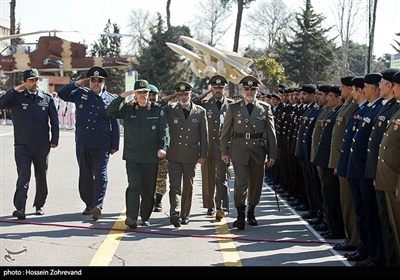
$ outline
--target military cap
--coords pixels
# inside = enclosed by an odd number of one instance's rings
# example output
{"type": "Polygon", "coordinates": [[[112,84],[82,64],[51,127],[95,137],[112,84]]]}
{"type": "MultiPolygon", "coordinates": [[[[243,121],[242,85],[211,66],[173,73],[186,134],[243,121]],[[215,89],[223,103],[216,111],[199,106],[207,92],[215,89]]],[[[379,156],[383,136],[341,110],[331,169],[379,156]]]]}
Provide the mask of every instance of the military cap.
{"type": "Polygon", "coordinates": [[[281,100],[278,94],[276,93],[271,93],[271,98],[275,98],[281,100]]]}
{"type": "Polygon", "coordinates": [[[330,87],[333,85],[329,84],[321,84],[323,85],[318,85],[318,87],[317,87],[319,91],[321,91],[325,93],[329,93],[330,91],[330,87]]]}
{"type": "Polygon", "coordinates": [[[134,90],[141,91],[150,91],[150,86],[147,80],[141,79],[142,80],[137,80],[134,85],[134,90]]]}
{"type": "Polygon", "coordinates": [[[384,79],[388,81],[393,82],[393,75],[400,71],[400,69],[392,68],[387,68],[389,69],[385,69],[381,71],[382,77],[384,79]]]}
{"type": "Polygon", "coordinates": [[[259,95],[262,96],[267,96],[267,93],[263,90],[259,90],[259,95]]]}
{"type": "Polygon", "coordinates": [[[287,88],[282,92],[280,93],[291,93],[295,91],[295,88],[293,87],[289,87],[287,88]]]}
{"type": "Polygon", "coordinates": [[[392,80],[394,83],[400,84],[400,71],[398,72],[397,72],[393,75],[392,80]]]}
{"type": "Polygon", "coordinates": [[[157,87],[155,85],[149,84],[149,86],[150,92],[154,93],[158,93],[159,91],[157,87]]]}
{"type": "Polygon", "coordinates": [[[311,94],[315,93],[316,89],[317,89],[316,85],[312,84],[305,84],[301,87],[301,91],[307,92],[307,93],[311,94]]]}
{"type": "Polygon", "coordinates": [[[241,79],[239,83],[240,85],[241,83],[242,87],[249,87],[256,88],[261,84],[259,80],[256,77],[249,75],[241,79]]]}
{"type": "Polygon", "coordinates": [[[341,94],[341,87],[338,85],[331,85],[329,91],[334,93],[337,94],[341,94]]]}
{"type": "Polygon", "coordinates": [[[212,86],[216,86],[225,87],[225,86],[228,82],[224,76],[218,74],[213,76],[212,76],[208,82],[208,84],[212,86]]]}
{"type": "Polygon", "coordinates": [[[352,83],[352,79],[356,76],[346,76],[341,78],[341,83],[346,86],[350,86],[354,85],[352,83]]]}
{"type": "Polygon", "coordinates": [[[39,73],[37,69],[33,68],[30,68],[26,70],[23,73],[23,79],[24,81],[28,79],[32,79],[39,78],[39,73]]]}
{"type": "Polygon", "coordinates": [[[109,77],[108,73],[105,69],[101,67],[96,66],[91,68],[90,68],[87,73],[87,78],[92,77],[96,77],[107,78],[109,77]]]}
{"type": "Polygon", "coordinates": [[[351,81],[353,86],[359,87],[360,88],[364,88],[364,76],[358,76],[354,77],[351,81]]]}
{"type": "Polygon", "coordinates": [[[266,96],[266,98],[271,99],[272,98],[272,94],[270,93],[269,92],[266,96]]]}
{"type": "Polygon", "coordinates": [[[190,92],[192,88],[192,87],[189,83],[181,81],[177,83],[174,86],[174,88],[175,92],[179,93],[180,92],[190,92]]]}
{"type": "Polygon", "coordinates": [[[364,76],[364,83],[370,84],[379,85],[380,82],[382,78],[382,74],[378,73],[369,73],[364,76]]]}
{"type": "Polygon", "coordinates": [[[286,84],[282,83],[278,85],[278,88],[287,89],[288,87],[286,84]]]}

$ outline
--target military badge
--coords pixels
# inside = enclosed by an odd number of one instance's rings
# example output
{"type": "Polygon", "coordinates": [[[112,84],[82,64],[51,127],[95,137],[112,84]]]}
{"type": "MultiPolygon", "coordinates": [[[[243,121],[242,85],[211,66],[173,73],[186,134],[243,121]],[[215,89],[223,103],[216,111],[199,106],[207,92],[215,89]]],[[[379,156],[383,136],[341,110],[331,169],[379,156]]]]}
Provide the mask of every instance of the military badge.
{"type": "Polygon", "coordinates": [[[81,110],[83,108],[83,104],[80,104],[79,107],[81,110]]]}
{"type": "Polygon", "coordinates": [[[239,124],[241,124],[241,120],[239,118],[238,123],[239,124]]]}

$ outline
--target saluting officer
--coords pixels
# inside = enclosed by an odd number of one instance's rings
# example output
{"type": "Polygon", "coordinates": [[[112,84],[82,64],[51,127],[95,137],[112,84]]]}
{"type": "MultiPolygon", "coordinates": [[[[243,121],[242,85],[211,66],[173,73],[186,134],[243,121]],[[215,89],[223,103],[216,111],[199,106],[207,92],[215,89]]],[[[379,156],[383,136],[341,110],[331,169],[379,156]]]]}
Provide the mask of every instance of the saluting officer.
{"type": "Polygon", "coordinates": [[[79,167],[79,181],[78,185],[81,198],[86,206],[82,214],[87,215],[93,214],[93,220],[98,220],[101,214],[108,183],[108,175],[107,171],[109,160],[109,156],[118,151],[120,139],[120,127],[119,122],[106,114],[107,106],[116,98],[105,90],[104,86],[109,75],[105,69],[96,66],[89,69],[87,73],[87,78],[76,81],[66,85],[58,91],[59,97],[65,101],[70,102],[74,102],[76,106],[76,122],[75,127],[76,155],[79,167]],[[82,87],[88,82],[90,82],[90,88],[82,87]]]}
{"type": "Polygon", "coordinates": [[[264,102],[257,101],[255,97],[259,88],[260,81],[256,78],[252,76],[246,76],[238,83],[242,85],[243,100],[229,105],[222,128],[221,137],[221,144],[222,160],[226,163],[232,162],[235,175],[234,196],[234,201],[238,216],[233,226],[243,231],[245,227],[245,217],[246,199],[248,203],[247,221],[251,225],[257,225],[254,212],[256,206],[259,202],[262,189],[264,174],[264,166],[265,162],[270,168],[273,165],[277,156],[277,146],[273,114],[270,105],[264,102]]]}
{"type": "Polygon", "coordinates": [[[191,101],[191,94],[192,86],[186,82],[181,81],[175,84],[174,89],[178,103],[169,104],[163,107],[167,120],[170,132],[170,145],[167,154],[170,189],[169,193],[170,205],[170,223],[177,227],[188,224],[192,201],[193,181],[195,175],[196,163],[203,164],[207,157],[208,145],[208,137],[206,113],[205,109],[191,101]]]}
{"type": "Polygon", "coordinates": [[[14,153],[18,176],[16,184],[16,188],[14,196],[14,205],[16,209],[12,215],[20,219],[26,219],[25,210],[31,174],[31,165],[33,164],[35,172],[36,192],[33,205],[36,209],[35,215],[44,215],[44,207],[48,193],[47,178],[48,160],[50,149],[58,146],[59,134],[59,126],[57,112],[52,95],[39,90],[39,74],[37,69],[28,69],[23,72],[23,83],[8,90],[5,94],[0,97],[0,109],[11,109],[14,132],[14,153]]]}
{"type": "Polygon", "coordinates": [[[123,158],[126,162],[126,166],[128,181],[128,186],[126,190],[126,217],[125,224],[132,229],[137,228],[137,221],[139,214],[139,209],[142,221],[141,226],[150,226],[149,219],[153,210],[159,158],[165,157],[169,141],[169,132],[165,116],[161,107],[149,101],[149,95],[150,87],[147,80],[139,80],[135,82],[133,91],[124,92],[111,103],[107,110],[107,114],[111,117],[124,120],[124,141],[123,158]],[[126,103],[124,102],[124,98],[133,94],[136,96],[136,100],[126,103]]]}
{"type": "Polygon", "coordinates": [[[221,159],[220,136],[220,131],[228,104],[234,101],[224,96],[226,86],[228,82],[225,77],[218,75],[213,75],[208,82],[211,87],[211,89],[192,99],[194,103],[202,106],[206,111],[208,126],[208,153],[206,161],[201,165],[202,181],[202,189],[203,207],[208,209],[206,215],[212,215],[216,207],[216,219],[221,220],[225,215],[224,211],[229,210],[229,195],[227,181],[227,164],[221,159]],[[212,93],[212,98],[204,99],[210,91],[212,93]]]}

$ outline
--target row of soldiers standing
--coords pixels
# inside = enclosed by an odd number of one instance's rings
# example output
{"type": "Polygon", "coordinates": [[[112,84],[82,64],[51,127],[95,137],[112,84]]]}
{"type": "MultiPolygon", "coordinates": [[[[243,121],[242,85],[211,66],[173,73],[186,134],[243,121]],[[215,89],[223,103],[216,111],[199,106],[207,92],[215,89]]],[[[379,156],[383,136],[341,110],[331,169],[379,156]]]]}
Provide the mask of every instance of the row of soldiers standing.
{"type": "Polygon", "coordinates": [[[279,89],[281,102],[280,108],[274,111],[278,150],[278,170],[272,170],[271,181],[278,174],[278,180],[273,183],[280,183],[282,196],[287,198],[296,209],[309,211],[302,215],[326,239],[344,239],[344,241],[335,245],[334,250],[355,251],[344,255],[350,261],[356,261],[355,266],[375,266],[379,265],[398,266],[400,262],[400,217],[398,192],[400,171],[397,156],[400,145],[397,131],[400,124],[400,111],[399,107],[400,91],[400,70],[390,68],[378,73],[370,73],[364,76],[347,76],[341,78],[341,85],[320,85],[306,84],[299,88],[283,88],[279,89]]]}

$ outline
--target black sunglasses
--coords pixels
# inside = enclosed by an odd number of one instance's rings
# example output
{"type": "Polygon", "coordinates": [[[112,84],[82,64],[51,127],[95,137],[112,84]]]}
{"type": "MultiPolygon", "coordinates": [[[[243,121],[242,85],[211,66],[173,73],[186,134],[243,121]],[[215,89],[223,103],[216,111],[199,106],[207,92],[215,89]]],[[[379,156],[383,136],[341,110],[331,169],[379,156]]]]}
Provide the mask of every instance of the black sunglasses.
{"type": "Polygon", "coordinates": [[[102,78],[97,78],[99,79],[95,78],[91,78],[90,81],[93,83],[101,83],[105,80],[102,78]]]}

